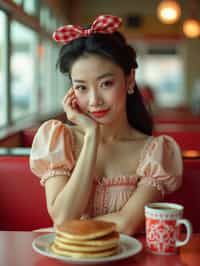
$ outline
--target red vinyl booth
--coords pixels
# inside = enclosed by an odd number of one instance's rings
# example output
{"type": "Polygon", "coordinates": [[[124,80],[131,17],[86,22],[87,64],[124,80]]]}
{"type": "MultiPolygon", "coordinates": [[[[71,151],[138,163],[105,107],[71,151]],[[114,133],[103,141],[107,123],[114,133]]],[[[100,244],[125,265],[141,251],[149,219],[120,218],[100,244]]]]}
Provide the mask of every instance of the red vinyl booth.
{"type": "Polygon", "coordinates": [[[184,159],[183,185],[179,190],[172,194],[166,197],[165,201],[169,202],[173,202],[182,204],[185,208],[184,213],[184,217],[182,218],[186,218],[189,219],[192,223],[193,227],[193,231],[196,232],[200,233],[200,159],[184,159]]]}
{"type": "Polygon", "coordinates": [[[25,129],[21,131],[22,147],[31,147],[32,145],[33,139],[38,129],[39,128],[27,128],[29,129],[25,129]]]}
{"type": "Polygon", "coordinates": [[[52,226],[52,222],[47,212],[44,189],[39,183],[39,179],[32,174],[29,168],[29,158],[26,156],[0,156],[0,224],[0,230],[27,231],[37,229],[43,227],[47,227],[52,226]]]}
{"type": "Polygon", "coordinates": [[[191,150],[189,149],[196,150],[200,150],[200,131],[180,131],[182,132],[176,131],[156,131],[152,134],[155,136],[164,135],[168,135],[174,138],[179,145],[182,151],[183,150],[191,150]]]}
{"type": "MultiPolygon", "coordinates": [[[[37,229],[39,228],[52,226],[52,222],[47,212],[44,189],[40,184],[38,178],[32,174],[29,168],[29,160],[28,156],[4,156],[0,156],[0,230],[16,230],[27,231],[37,229]]],[[[184,160],[184,165],[183,186],[173,194],[166,197],[165,201],[176,202],[184,205],[185,207],[184,217],[190,219],[193,225],[194,232],[200,232],[200,196],[200,160],[188,160],[184,160]]]]}

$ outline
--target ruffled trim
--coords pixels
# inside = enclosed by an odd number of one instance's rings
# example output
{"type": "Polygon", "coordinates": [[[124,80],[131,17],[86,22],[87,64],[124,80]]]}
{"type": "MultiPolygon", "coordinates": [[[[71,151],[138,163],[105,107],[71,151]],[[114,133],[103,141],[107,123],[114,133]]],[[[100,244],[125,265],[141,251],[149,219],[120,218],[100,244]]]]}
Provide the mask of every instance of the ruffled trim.
{"type": "Polygon", "coordinates": [[[117,177],[110,179],[104,179],[100,184],[96,182],[94,184],[92,193],[86,209],[84,212],[83,219],[87,219],[88,217],[92,217],[99,216],[118,211],[126,204],[129,198],[130,198],[137,186],[137,177],[133,176],[132,177],[128,176],[119,176],[121,177],[117,177]]]}
{"type": "Polygon", "coordinates": [[[165,191],[162,185],[161,186],[161,182],[157,180],[154,179],[156,178],[147,177],[143,177],[138,184],[138,186],[143,185],[149,185],[154,187],[161,192],[163,199],[165,195],[165,191]]]}
{"type": "Polygon", "coordinates": [[[117,176],[110,178],[105,177],[99,178],[100,177],[95,177],[95,183],[98,183],[99,185],[110,186],[132,186],[136,184],[138,180],[139,177],[136,175],[120,175],[122,176],[117,176]]]}
{"type": "Polygon", "coordinates": [[[49,179],[53,177],[60,176],[68,176],[68,178],[71,174],[71,171],[69,169],[65,168],[66,169],[60,168],[62,169],[51,169],[46,172],[44,176],[44,178],[43,176],[40,180],[40,184],[44,186],[45,182],[49,179]]]}
{"type": "MultiPolygon", "coordinates": [[[[123,175],[115,176],[111,178],[107,178],[106,176],[100,177],[95,176],[94,179],[95,183],[97,183],[100,185],[113,186],[117,185],[128,186],[130,185],[131,186],[136,184],[138,180],[139,176],[137,173],[130,175],[123,175]]],[[[136,172],[137,172],[142,162],[143,161],[146,154],[146,152],[150,144],[155,137],[154,136],[150,136],[146,141],[142,150],[140,154],[138,165],[136,172]]]]}

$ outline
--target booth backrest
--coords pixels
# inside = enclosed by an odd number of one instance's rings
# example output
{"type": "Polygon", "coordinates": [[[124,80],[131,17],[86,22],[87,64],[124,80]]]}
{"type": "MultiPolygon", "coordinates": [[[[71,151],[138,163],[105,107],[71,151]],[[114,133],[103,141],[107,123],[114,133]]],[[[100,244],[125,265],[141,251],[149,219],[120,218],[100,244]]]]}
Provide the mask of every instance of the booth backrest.
{"type": "Polygon", "coordinates": [[[191,109],[185,108],[162,108],[159,110],[157,110],[153,117],[155,123],[176,123],[174,124],[181,123],[186,125],[193,124],[200,124],[200,115],[194,115],[191,111],[191,109]]]}
{"type": "Polygon", "coordinates": [[[25,129],[21,131],[21,144],[22,142],[21,146],[24,147],[31,147],[32,145],[33,139],[38,129],[38,127],[34,127],[36,128],[31,128],[25,129]]]}
{"type": "MultiPolygon", "coordinates": [[[[0,156],[0,230],[32,230],[44,227],[52,226],[52,222],[47,212],[44,189],[40,184],[38,178],[32,174],[29,168],[29,161],[28,156],[0,156]]],[[[166,197],[165,201],[170,202],[174,202],[182,204],[185,208],[184,217],[190,219],[193,225],[194,232],[200,232],[200,160],[184,160],[184,166],[183,185],[180,190],[166,197]]]]}
{"type": "Polygon", "coordinates": [[[152,134],[155,136],[164,135],[168,135],[175,139],[176,141],[179,145],[182,151],[183,150],[190,150],[188,149],[196,150],[200,150],[200,131],[180,131],[182,132],[174,131],[156,131],[152,134]]]}
{"type": "Polygon", "coordinates": [[[165,201],[169,202],[173,202],[181,204],[184,206],[184,218],[185,218],[189,219],[192,223],[193,227],[193,231],[196,232],[200,233],[200,160],[198,159],[194,160],[184,159],[184,168],[183,181],[183,185],[179,190],[165,198],[165,201]]]}
{"type": "Polygon", "coordinates": [[[38,128],[39,127],[34,127],[36,128],[28,128],[14,133],[2,139],[0,139],[0,147],[2,148],[6,148],[23,147],[31,147],[33,140],[35,134],[38,128]]]}
{"type": "Polygon", "coordinates": [[[50,218],[48,215],[46,206],[44,188],[39,184],[39,180],[31,172],[29,168],[29,160],[28,156],[0,156],[0,230],[11,230],[15,231],[19,230],[24,231],[28,231],[36,229],[43,227],[48,227],[53,225],[50,218]]]}
{"type": "Polygon", "coordinates": [[[32,127],[30,127],[24,128],[16,132],[10,132],[9,134],[2,138],[0,138],[0,147],[5,148],[24,147],[31,147],[34,136],[37,130],[41,124],[45,121],[49,119],[54,119],[64,122],[62,123],[66,123],[66,113],[62,112],[63,113],[56,114],[50,117],[48,117],[44,120],[42,119],[40,120],[38,116],[38,120],[34,121],[32,127]]]}

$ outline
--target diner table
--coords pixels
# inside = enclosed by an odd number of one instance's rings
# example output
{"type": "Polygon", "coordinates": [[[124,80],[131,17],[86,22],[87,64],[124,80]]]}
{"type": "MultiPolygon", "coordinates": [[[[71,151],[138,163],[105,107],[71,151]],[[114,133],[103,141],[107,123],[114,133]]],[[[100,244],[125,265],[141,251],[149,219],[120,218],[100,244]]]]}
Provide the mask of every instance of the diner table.
{"type": "MultiPolygon", "coordinates": [[[[37,237],[41,235],[41,233],[32,232],[12,231],[0,231],[0,265],[3,266],[57,266],[72,265],[72,264],[55,259],[49,258],[40,254],[33,250],[32,245],[32,241],[37,237]]],[[[141,252],[136,255],[130,257],[122,260],[106,263],[103,265],[118,266],[182,266],[200,266],[200,233],[197,234],[193,234],[191,239],[189,243],[183,247],[180,248],[177,254],[171,255],[158,255],[152,254],[146,249],[145,244],[145,235],[140,235],[135,237],[143,243],[143,248],[141,252]]],[[[88,263],[83,265],[89,265],[88,263]]]]}

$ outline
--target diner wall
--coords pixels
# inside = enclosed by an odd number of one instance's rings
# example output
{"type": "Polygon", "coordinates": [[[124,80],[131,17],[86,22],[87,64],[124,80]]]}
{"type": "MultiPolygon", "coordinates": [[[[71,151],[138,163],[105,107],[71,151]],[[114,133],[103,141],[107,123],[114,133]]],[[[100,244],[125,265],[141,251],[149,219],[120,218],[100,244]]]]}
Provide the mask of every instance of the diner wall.
{"type": "Polygon", "coordinates": [[[196,83],[199,82],[200,84],[200,55],[199,51],[200,45],[200,40],[198,37],[197,39],[191,40],[185,39],[185,83],[187,90],[187,97],[190,102],[191,102],[192,98],[192,90],[193,90],[196,83]]]}
{"type": "Polygon", "coordinates": [[[106,14],[110,13],[116,15],[122,16],[124,20],[131,15],[139,15],[142,22],[140,26],[131,27],[123,26],[121,29],[130,43],[134,43],[137,40],[142,40],[146,43],[151,42],[169,43],[174,41],[181,40],[181,55],[184,60],[184,76],[183,85],[186,92],[185,95],[185,104],[189,106],[192,105],[192,92],[196,83],[199,81],[200,58],[199,48],[200,46],[200,38],[188,39],[183,35],[182,28],[183,21],[187,18],[191,17],[192,12],[196,11],[196,16],[199,20],[200,18],[200,1],[195,1],[196,5],[196,9],[193,11],[192,1],[178,0],[182,10],[182,14],[180,19],[177,23],[170,25],[163,24],[158,20],[156,12],[159,0],[150,1],[146,0],[135,1],[129,0],[124,1],[116,0],[112,0],[108,1],[104,0],[100,1],[96,0],[85,0],[81,7],[82,7],[79,20],[79,23],[84,24],[90,24],[96,16],[100,14],[106,14]]]}

